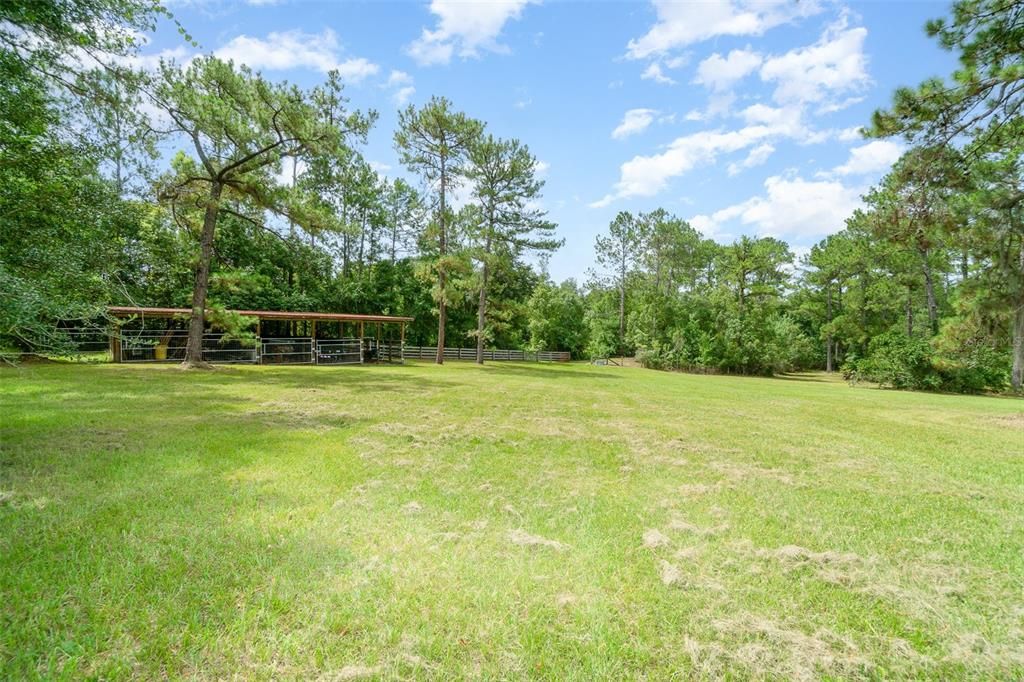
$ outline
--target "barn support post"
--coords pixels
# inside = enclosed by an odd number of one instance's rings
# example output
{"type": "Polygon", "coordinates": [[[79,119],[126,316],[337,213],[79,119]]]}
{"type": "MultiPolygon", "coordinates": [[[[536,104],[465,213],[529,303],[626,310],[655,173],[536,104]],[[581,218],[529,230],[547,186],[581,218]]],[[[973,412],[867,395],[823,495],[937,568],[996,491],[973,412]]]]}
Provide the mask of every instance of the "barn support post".
{"type": "Polygon", "coordinates": [[[400,322],[400,358],[401,364],[404,364],[405,333],[405,329],[406,325],[405,322],[400,322]]]}
{"type": "Polygon", "coordinates": [[[312,319],[310,322],[311,353],[311,359],[313,364],[317,364],[318,360],[318,356],[316,346],[316,320],[312,319]]]}
{"type": "Polygon", "coordinates": [[[110,338],[110,347],[112,362],[117,363],[122,362],[121,333],[119,323],[115,323],[110,338]]]}

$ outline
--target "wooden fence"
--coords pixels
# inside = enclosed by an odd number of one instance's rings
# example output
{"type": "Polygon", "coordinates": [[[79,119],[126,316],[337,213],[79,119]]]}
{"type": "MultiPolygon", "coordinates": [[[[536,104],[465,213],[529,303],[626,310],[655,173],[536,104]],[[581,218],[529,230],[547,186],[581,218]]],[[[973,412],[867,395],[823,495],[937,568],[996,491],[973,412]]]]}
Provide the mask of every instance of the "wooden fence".
{"type": "MultiPolygon", "coordinates": [[[[504,349],[484,349],[483,356],[485,361],[524,361],[547,362],[568,362],[570,358],[570,352],[540,351],[534,352],[504,349]]],[[[437,347],[406,346],[404,348],[404,359],[436,359],[437,347]]],[[[443,357],[447,360],[476,360],[476,348],[453,348],[445,347],[443,357]]]]}

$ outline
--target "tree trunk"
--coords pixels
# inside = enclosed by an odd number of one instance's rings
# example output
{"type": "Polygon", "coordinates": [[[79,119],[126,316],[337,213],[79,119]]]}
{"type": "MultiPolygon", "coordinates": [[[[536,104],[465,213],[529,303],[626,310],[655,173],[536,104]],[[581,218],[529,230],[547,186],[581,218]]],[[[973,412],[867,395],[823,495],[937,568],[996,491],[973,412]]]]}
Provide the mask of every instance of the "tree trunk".
{"type": "MultiPolygon", "coordinates": [[[[1013,362],[1011,376],[1011,384],[1014,391],[1021,392],[1024,388],[1024,293],[1017,295],[1016,306],[1013,317],[1013,331],[1012,336],[1013,362]]],[[[1024,274],[1024,240],[1019,247],[1018,262],[1018,270],[1024,274]]]]}
{"type": "Polygon", "coordinates": [[[932,335],[938,335],[937,304],[934,289],[933,274],[928,262],[928,249],[918,249],[922,259],[922,264],[925,283],[929,323],[929,327],[932,335]]]}
{"type": "Polygon", "coordinates": [[[394,265],[396,261],[396,253],[398,229],[398,217],[396,211],[392,216],[392,224],[391,241],[390,258],[391,264],[394,265]]]}
{"type": "Polygon", "coordinates": [[[358,267],[361,272],[365,265],[364,258],[364,247],[366,232],[366,209],[364,208],[361,214],[360,225],[360,234],[358,252],[358,267]]]}
{"type": "Polygon", "coordinates": [[[1021,392],[1024,387],[1024,300],[1018,300],[1018,304],[1014,314],[1012,343],[1013,353],[1013,363],[1011,375],[1011,384],[1015,392],[1021,392]]]}
{"type": "Polygon", "coordinates": [[[447,245],[446,234],[446,170],[444,157],[440,163],[440,188],[439,197],[440,201],[439,240],[439,261],[438,276],[439,294],[438,341],[435,362],[439,365],[443,364],[444,359],[446,313],[446,281],[445,262],[447,245]]]}
{"type": "MultiPolygon", "coordinates": [[[[829,374],[833,372],[833,344],[831,330],[827,335],[826,342],[826,370],[829,374]]],[[[831,282],[826,286],[826,299],[827,321],[831,326],[832,316],[832,295],[831,282]]]]}
{"type": "Polygon", "coordinates": [[[486,260],[482,267],[482,277],[478,303],[477,328],[476,363],[481,365],[484,364],[484,332],[486,321],[486,296],[488,277],[488,268],[486,260]]]}
{"type": "Polygon", "coordinates": [[[860,320],[860,339],[859,344],[861,357],[867,356],[868,342],[868,274],[866,269],[861,272],[859,279],[859,285],[861,298],[859,314],[860,320]]]}
{"type": "Polygon", "coordinates": [[[912,289],[909,285],[907,288],[907,296],[905,308],[907,331],[907,336],[910,337],[913,335],[913,312],[912,289]]]}
{"type": "Polygon", "coordinates": [[[478,304],[477,336],[476,363],[481,365],[485,362],[483,356],[484,346],[484,332],[486,324],[486,300],[489,274],[488,263],[492,246],[492,238],[494,234],[494,220],[493,211],[490,211],[488,217],[488,231],[485,243],[484,258],[482,263],[481,282],[478,304]]]}
{"type": "Polygon", "coordinates": [[[222,185],[216,182],[211,185],[210,193],[205,211],[201,241],[200,253],[193,293],[192,311],[189,327],[185,358],[183,362],[183,367],[201,367],[206,365],[202,359],[202,342],[205,325],[205,311],[216,224],[219,210],[219,200],[222,190],[222,185]]]}
{"type": "Polygon", "coordinates": [[[620,356],[624,356],[624,333],[625,327],[624,323],[625,301],[625,282],[624,278],[619,288],[620,292],[619,307],[619,352],[620,356]]]}

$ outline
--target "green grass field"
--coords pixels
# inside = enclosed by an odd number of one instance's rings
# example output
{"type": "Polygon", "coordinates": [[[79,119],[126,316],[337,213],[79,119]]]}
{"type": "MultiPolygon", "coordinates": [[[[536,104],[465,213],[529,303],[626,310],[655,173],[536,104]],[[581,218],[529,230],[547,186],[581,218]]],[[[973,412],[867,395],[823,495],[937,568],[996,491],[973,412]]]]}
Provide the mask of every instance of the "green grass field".
{"type": "Polygon", "coordinates": [[[0,677],[482,678],[610,679],[720,677],[821,678],[1024,678],[1024,402],[1016,399],[917,394],[854,387],[820,376],[765,379],[680,375],[626,368],[513,364],[334,368],[234,368],[188,373],[170,367],[53,365],[1,369],[0,532],[0,677]]]}

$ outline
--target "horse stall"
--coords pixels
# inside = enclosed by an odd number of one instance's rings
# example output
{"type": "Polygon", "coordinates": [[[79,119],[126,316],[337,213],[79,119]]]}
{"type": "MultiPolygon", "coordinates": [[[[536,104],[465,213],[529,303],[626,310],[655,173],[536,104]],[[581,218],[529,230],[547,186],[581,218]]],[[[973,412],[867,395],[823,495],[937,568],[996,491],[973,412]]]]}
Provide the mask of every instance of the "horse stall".
{"type": "MultiPolygon", "coordinates": [[[[236,310],[227,312],[255,319],[254,332],[231,336],[210,326],[203,334],[203,360],[214,363],[341,365],[345,364],[402,363],[406,325],[414,318],[397,316],[310,312],[236,310]]],[[[114,362],[181,362],[185,354],[190,309],[114,306],[107,309],[116,322],[110,336],[110,351],[114,362]]]]}

